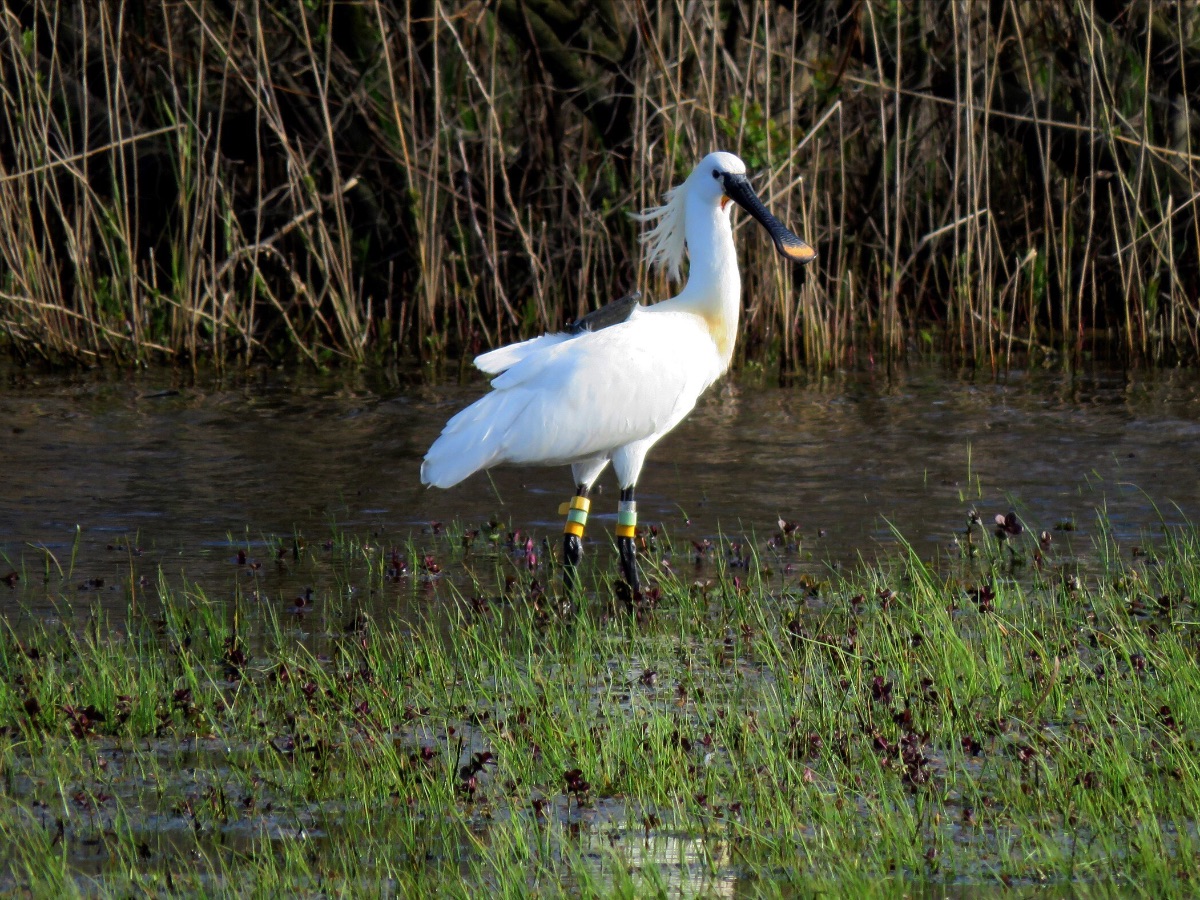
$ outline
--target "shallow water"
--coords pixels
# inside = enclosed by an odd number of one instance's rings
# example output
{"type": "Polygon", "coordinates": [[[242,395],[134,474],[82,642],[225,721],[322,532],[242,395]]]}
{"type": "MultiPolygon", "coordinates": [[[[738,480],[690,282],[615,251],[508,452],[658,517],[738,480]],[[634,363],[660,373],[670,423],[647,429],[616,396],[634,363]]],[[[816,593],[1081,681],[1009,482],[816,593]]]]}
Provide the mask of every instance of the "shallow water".
{"type": "MultiPolygon", "coordinates": [[[[56,377],[9,369],[0,388],[0,550],[11,569],[41,573],[47,549],[75,584],[124,610],[123,586],[132,578],[183,574],[202,585],[243,576],[236,552],[269,554],[267,539],[325,541],[336,531],[399,540],[436,522],[497,520],[557,544],[559,503],[572,492],[568,469],[500,469],[443,492],[418,486],[419,459],[448,417],[486,389],[484,382],[437,386],[352,374],[325,376],[265,372],[232,380],[191,380],[170,372],[56,377]]],[[[894,544],[892,524],[926,557],[946,551],[974,508],[987,520],[1014,507],[1036,532],[1072,520],[1079,530],[1060,534],[1086,560],[1098,508],[1103,508],[1123,546],[1153,538],[1163,525],[1200,519],[1200,376],[1184,372],[1141,374],[1016,372],[998,380],[916,370],[849,374],[780,387],[728,379],[703,398],[697,410],[650,454],[637,492],[642,525],[662,525],[676,542],[745,536],[761,547],[783,518],[797,522],[805,557],[813,566],[869,558],[894,544]]],[[[615,519],[616,489],[608,472],[591,518],[591,551],[604,550],[615,519]]],[[[265,568],[254,576],[257,590],[280,595],[296,586],[265,568]]]]}
{"type": "MultiPolygon", "coordinates": [[[[274,566],[271,548],[301,534],[315,548],[344,533],[386,548],[413,534],[426,541],[433,522],[492,520],[554,541],[562,526],[555,508],[572,490],[567,469],[500,470],[446,492],[418,486],[419,458],[449,416],[483,391],[484,383],[435,386],[381,376],[260,374],[228,381],[192,381],[164,372],[82,377],[36,376],[9,370],[0,386],[0,553],[21,576],[15,591],[0,587],[9,621],[29,611],[45,615],[102,603],[116,620],[126,614],[131,581],[184,575],[218,602],[251,593],[285,602],[306,586],[336,584],[330,564],[274,566]],[[39,579],[49,554],[70,576],[39,579]]],[[[1200,521],[1200,477],[1195,462],[1200,429],[1200,377],[1192,373],[1114,374],[1015,373],[999,381],[913,369],[896,375],[859,373],[780,387],[730,379],[705,397],[697,411],[651,454],[638,490],[642,523],[662,525],[675,541],[675,566],[691,562],[690,540],[746,539],[763,551],[780,518],[797,521],[804,554],[789,560],[797,572],[888,554],[896,549],[894,527],[926,558],[949,553],[972,509],[988,520],[1015,507],[1029,529],[1053,533],[1056,561],[1088,568],[1100,508],[1127,557],[1172,524],[1200,521]]],[[[640,813],[614,797],[583,814],[580,847],[598,860],[614,845],[631,866],[655,863],[679,894],[731,895],[746,889],[721,844],[681,830],[644,838],[640,813]]],[[[167,865],[175,859],[174,837],[192,826],[179,804],[215,784],[236,798],[226,746],[179,745],[168,739],[159,747],[163,770],[192,773],[174,780],[170,804],[136,778],[118,794],[167,865]]],[[[277,842],[323,838],[317,823],[337,823],[343,811],[314,806],[298,817],[246,816],[218,833],[221,847],[250,848],[262,833],[277,842]]],[[[354,598],[380,618],[404,615],[404,598],[444,595],[413,577],[392,592],[354,598]]],[[[590,559],[612,566],[605,544],[613,523],[616,491],[609,475],[594,510],[590,559]]],[[[344,615],[325,624],[318,612],[288,631],[311,648],[345,627],[344,615]]],[[[641,662],[622,657],[604,663],[614,673],[603,685],[639,684],[641,662]]],[[[106,861],[90,843],[72,857],[78,871],[102,876],[106,861]]],[[[17,772],[14,791],[25,801],[36,792],[17,772]]],[[[737,679],[760,680],[771,673],[738,667],[737,679]]],[[[397,738],[446,746],[447,736],[397,738]]],[[[459,766],[479,744],[459,744],[459,766]]],[[[550,810],[571,820],[564,796],[550,810]]],[[[671,703],[673,684],[660,689],[671,703]]]]}

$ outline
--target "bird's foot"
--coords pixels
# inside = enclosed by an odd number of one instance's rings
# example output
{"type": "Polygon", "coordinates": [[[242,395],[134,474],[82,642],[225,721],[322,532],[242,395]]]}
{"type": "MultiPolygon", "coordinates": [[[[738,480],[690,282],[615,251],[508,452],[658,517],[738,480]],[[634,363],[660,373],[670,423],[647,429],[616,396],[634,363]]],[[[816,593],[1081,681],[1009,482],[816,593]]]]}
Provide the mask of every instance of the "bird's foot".
{"type": "Polygon", "coordinates": [[[617,543],[620,559],[620,563],[624,584],[619,586],[618,595],[628,609],[633,609],[642,599],[637,557],[636,534],[637,515],[634,497],[634,488],[630,486],[622,489],[618,510],[617,543]]]}
{"type": "Polygon", "coordinates": [[[617,542],[620,558],[620,565],[623,582],[618,585],[618,596],[628,608],[633,608],[642,598],[640,579],[635,538],[622,536],[617,538],[617,542]]]}
{"type": "Polygon", "coordinates": [[[583,552],[582,539],[579,535],[568,533],[563,536],[563,580],[566,591],[570,593],[576,590],[579,586],[578,566],[582,558],[583,552]]]}

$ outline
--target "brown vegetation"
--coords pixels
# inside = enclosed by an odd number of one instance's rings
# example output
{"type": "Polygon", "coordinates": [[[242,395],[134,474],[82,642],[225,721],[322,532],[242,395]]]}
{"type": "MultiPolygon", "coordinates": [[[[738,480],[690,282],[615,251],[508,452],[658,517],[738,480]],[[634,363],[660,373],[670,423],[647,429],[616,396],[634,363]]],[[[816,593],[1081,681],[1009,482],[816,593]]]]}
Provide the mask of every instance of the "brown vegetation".
{"type": "MultiPolygon", "coordinates": [[[[896,357],[915,349],[1000,367],[1015,354],[1114,352],[1127,361],[1191,361],[1200,351],[1200,122],[1192,108],[1200,82],[1200,6],[1156,0],[1075,2],[838,0],[741,4],[720,0],[490,0],[486,3],[163,0],[157,3],[28,1],[0,12],[0,328],[14,353],[63,360],[180,358],[225,361],[300,355],[315,360],[458,355],[555,327],[645,281],[629,212],[652,204],[709,149],[730,149],[747,160],[768,203],[818,248],[820,261],[806,283],[774,261],[767,241],[746,240],[742,249],[746,310],[742,357],[792,367],[845,365],[867,354],[896,357]]],[[[670,286],[650,280],[647,296],[661,299],[670,286]]]]}

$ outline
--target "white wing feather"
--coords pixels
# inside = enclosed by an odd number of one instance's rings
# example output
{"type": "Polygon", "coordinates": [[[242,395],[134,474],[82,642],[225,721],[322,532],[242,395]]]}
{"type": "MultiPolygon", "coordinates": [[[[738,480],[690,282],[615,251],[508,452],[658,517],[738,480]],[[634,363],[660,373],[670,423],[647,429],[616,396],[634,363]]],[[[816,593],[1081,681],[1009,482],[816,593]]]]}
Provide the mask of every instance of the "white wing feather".
{"type": "Polygon", "coordinates": [[[724,368],[703,320],[686,312],[665,312],[640,314],[626,322],[597,331],[573,335],[548,335],[501,350],[523,348],[492,383],[493,390],[452,418],[426,456],[422,468],[422,482],[449,488],[476,471],[502,463],[554,465],[608,455],[627,444],[666,433],[690,411],[703,390],[719,377],[724,368]]]}
{"type": "Polygon", "coordinates": [[[568,340],[576,336],[568,333],[552,333],[495,349],[475,358],[474,365],[483,372],[490,374],[499,374],[531,354],[548,347],[568,340]]]}

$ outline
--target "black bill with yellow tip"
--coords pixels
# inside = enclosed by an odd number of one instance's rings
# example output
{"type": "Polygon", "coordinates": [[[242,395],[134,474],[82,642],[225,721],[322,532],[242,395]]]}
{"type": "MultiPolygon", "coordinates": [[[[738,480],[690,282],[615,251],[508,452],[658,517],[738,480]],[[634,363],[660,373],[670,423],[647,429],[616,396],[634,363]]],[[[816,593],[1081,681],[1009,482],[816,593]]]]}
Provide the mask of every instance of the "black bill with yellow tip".
{"type": "Polygon", "coordinates": [[[814,249],[802,240],[768,210],[751,187],[748,179],[744,174],[723,173],[721,177],[724,193],[750,213],[768,232],[779,254],[802,265],[811,262],[816,256],[814,249]]]}

